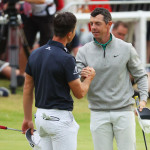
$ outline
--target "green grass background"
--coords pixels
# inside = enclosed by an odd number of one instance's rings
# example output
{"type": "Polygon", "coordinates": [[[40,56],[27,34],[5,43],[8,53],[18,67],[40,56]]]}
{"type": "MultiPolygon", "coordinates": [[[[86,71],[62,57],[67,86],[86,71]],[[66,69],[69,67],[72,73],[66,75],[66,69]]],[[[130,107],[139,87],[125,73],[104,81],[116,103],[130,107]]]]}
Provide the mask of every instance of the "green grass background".
{"type": "MultiPolygon", "coordinates": [[[[22,105],[23,93],[23,88],[21,87],[22,88],[17,88],[17,93],[12,95],[12,94],[8,97],[0,97],[0,125],[3,125],[8,127],[11,128],[21,129],[21,127],[23,119],[23,109],[22,105]]],[[[90,131],[90,112],[88,108],[88,104],[86,97],[78,101],[75,97],[74,100],[74,109],[73,113],[76,120],[80,126],[80,128],[78,134],[78,146],[77,150],[94,150],[93,146],[92,139],[90,131]]],[[[19,132],[10,130],[0,130],[0,150],[31,150],[31,149],[25,137],[25,135],[19,132]]],[[[140,127],[136,117],[136,142],[137,150],[144,150],[145,148],[144,141],[141,128],[140,127]]],[[[9,88],[9,86],[10,82],[8,80],[4,79],[0,79],[0,87],[3,86],[7,88],[9,88]]],[[[150,134],[146,134],[146,138],[148,147],[149,150],[150,148],[150,134]]],[[[114,150],[117,150],[115,140],[114,142],[114,150]]],[[[35,107],[33,107],[33,108],[33,113],[37,112],[35,107]]],[[[148,105],[147,105],[150,109],[150,103],[148,99],[148,105]]]]}

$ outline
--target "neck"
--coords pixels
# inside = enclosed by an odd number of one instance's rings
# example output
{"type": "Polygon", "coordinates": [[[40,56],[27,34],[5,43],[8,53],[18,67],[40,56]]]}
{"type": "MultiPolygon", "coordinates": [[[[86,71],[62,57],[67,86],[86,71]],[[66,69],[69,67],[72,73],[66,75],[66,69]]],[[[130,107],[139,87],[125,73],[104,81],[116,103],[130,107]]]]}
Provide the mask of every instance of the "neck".
{"type": "Polygon", "coordinates": [[[62,43],[66,48],[67,41],[66,37],[62,38],[54,35],[52,40],[55,41],[62,43]]]}
{"type": "Polygon", "coordinates": [[[100,38],[96,39],[99,43],[104,44],[108,42],[110,38],[110,33],[109,33],[105,36],[103,37],[105,38],[100,38]]]}

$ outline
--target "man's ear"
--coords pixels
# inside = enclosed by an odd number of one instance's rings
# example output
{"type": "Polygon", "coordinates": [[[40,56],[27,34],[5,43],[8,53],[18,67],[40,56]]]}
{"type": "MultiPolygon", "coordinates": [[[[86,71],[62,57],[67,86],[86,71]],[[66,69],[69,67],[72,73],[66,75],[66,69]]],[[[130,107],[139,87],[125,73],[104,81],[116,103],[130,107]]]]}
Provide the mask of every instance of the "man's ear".
{"type": "Polygon", "coordinates": [[[110,26],[110,28],[113,22],[111,21],[109,21],[108,24],[110,26]]]}
{"type": "Polygon", "coordinates": [[[72,32],[68,32],[67,35],[67,39],[69,43],[70,41],[72,36],[72,32]]]}
{"type": "Polygon", "coordinates": [[[67,33],[68,40],[69,38],[70,40],[72,33],[72,32],[71,32],[67,33]]]}

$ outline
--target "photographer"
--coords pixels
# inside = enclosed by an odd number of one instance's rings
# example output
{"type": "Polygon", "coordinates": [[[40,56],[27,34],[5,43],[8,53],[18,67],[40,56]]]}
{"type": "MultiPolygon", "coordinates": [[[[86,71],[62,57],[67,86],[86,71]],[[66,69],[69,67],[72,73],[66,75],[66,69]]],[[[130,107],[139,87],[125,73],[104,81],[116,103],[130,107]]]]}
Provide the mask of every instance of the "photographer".
{"type": "Polygon", "coordinates": [[[55,6],[54,0],[25,0],[25,2],[23,6],[24,12],[23,19],[24,27],[24,31],[29,45],[32,50],[35,40],[37,32],[40,32],[40,40],[39,42],[40,46],[41,46],[47,43],[49,39],[52,39],[53,33],[53,18],[56,11],[56,4],[55,6]]]}
{"type": "MultiPolygon", "coordinates": [[[[40,32],[40,38],[39,45],[41,46],[47,43],[48,40],[52,38],[53,34],[53,18],[56,11],[56,5],[54,1],[55,0],[21,0],[24,1],[24,4],[20,4],[24,6],[22,6],[20,13],[21,14],[24,26],[24,30],[27,41],[30,47],[30,49],[32,49],[35,41],[37,32],[40,32]]],[[[17,16],[18,12],[18,11],[16,8],[18,5],[15,4],[20,0],[3,0],[2,2],[3,8],[4,12],[12,16],[17,16]],[[8,8],[10,9],[7,9],[8,8]]]]}
{"type": "Polygon", "coordinates": [[[13,75],[16,76],[17,80],[17,86],[22,86],[24,82],[24,74],[23,65],[26,66],[20,61],[24,60],[23,52],[21,51],[22,49],[21,41],[18,35],[19,29],[19,24],[17,16],[18,12],[17,6],[18,8],[19,4],[16,3],[20,0],[3,0],[1,4],[2,14],[4,19],[0,26],[0,74],[8,79],[11,79],[12,77],[12,68],[16,70],[15,71],[13,75]],[[6,13],[8,15],[7,18],[5,17],[6,13]],[[20,55],[21,59],[19,59],[18,59],[19,57],[20,55]],[[17,58],[19,63],[15,63],[17,62],[17,58]],[[19,52],[20,50],[20,54],[19,52]],[[15,54],[15,58],[14,56],[15,54]],[[19,70],[18,68],[19,66],[19,70]]]}

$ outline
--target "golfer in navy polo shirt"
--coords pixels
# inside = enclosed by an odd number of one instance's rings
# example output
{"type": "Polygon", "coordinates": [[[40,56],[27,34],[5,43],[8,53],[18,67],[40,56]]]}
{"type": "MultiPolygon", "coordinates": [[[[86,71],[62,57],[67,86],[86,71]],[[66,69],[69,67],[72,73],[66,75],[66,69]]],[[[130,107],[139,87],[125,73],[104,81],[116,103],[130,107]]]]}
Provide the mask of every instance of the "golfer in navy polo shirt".
{"type": "Polygon", "coordinates": [[[72,114],[73,106],[73,100],[70,94],[70,88],[75,96],[80,99],[88,92],[89,86],[95,75],[95,70],[90,67],[86,67],[89,68],[84,70],[81,72],[86,74],[82,83],[79,78],[79,73],[76,66],[75,58],[69,54],[67,49],[65,47],[67,43],[71,42],[75,34],[76,24],[76,17],[72,13],[68,12],[63,13],[59,13],[54,19],[54,35],[53,39],[43,46],[33,51],[29,58],[26,68],[26,73],[23,97],[24,116],[24,120],[22,126],[23,134],[29,128],[31,128],[31,134],[33,134],[34,126],[33,128],[32,115],[33,94],[33,90],[35,87],[35,105],[37,109],[35,121],[36,127],[41,139],[40,142],[40,146],[42,150],[76,150],[77,146],[77,135],[79,126],[74,119],[72,114]]]}

